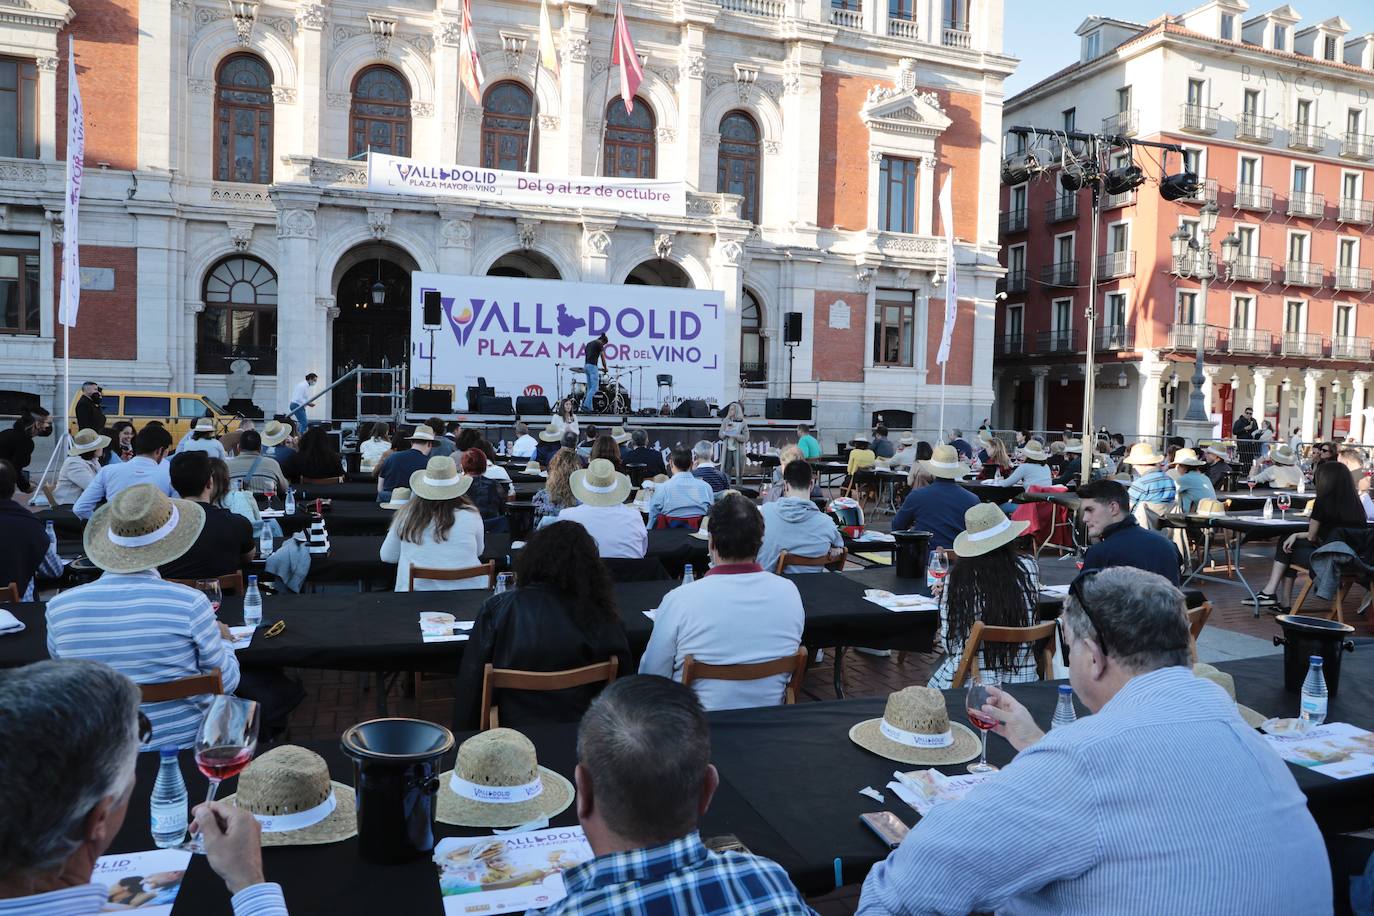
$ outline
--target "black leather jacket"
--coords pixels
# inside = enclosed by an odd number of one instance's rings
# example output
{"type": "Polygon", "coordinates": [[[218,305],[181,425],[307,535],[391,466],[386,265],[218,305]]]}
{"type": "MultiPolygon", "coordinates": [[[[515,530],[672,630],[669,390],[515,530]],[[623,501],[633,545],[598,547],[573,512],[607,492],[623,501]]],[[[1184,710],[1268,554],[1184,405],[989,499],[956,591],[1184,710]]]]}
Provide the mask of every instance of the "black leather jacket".
{"type": "MultiPolygon", "coordinates": [[[[514,589],[488,599],[481,608],[463,654],[455,689],[454,731],[470,731],[478,728],[484,667],[488,662],[499,668],[539,671],[565,670],[608,660],[612,655],[619,657],[618,677],[634,674],[627,639],[619,618],[600,622],[592,632],[584,632],[573,619],[567,602],[551,586],[535,585],[514,589]]],[[[499,708],[501,726],[517,727],[532,721],[577,722],[600,690],[600,684],[551,692],[506,692],[492,699],[499,708]]]]}

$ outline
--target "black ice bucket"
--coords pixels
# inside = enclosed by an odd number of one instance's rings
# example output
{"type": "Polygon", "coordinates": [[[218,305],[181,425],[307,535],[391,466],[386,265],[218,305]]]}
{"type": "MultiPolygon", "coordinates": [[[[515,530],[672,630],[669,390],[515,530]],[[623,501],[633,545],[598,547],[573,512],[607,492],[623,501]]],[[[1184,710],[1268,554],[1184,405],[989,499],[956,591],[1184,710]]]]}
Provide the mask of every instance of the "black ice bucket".
{"type": "Polygon", "coordinates": [[[892,532],[896,544],[894,564],[895,573],[898,578],[924,580],[930,550],[929,545],[933,533],[926,531],[909,530],[892,532]]]}
{"type": "Polygon", "coordinates": [[[1289,693],[1299,694],[1309,669],[1311,656],[1320,656],[1323,661],[1323,674],[1329,698],[1335,698],[1339,680],[1342,652],[1354,652],[1354,644],[1349,638],[1355,631],[1353,627],[1333,620],[1297,615],[1280,615],[1276,617],[1284,635],[1274,637],[1274,644],[1284,646],[1284,666],[1285,688],[1289,693]]]}
{"type": "Polygon", "coordinates": [[[454,736],[447,728],[422,720],[385,717],[351,726],[341,737],[342,750],[354,761],[354,779],[360,854],[366,860],[381,864],[395,864],[429,857],[435,845],[434,826],[442,758],[455,748],[454,736]]]}

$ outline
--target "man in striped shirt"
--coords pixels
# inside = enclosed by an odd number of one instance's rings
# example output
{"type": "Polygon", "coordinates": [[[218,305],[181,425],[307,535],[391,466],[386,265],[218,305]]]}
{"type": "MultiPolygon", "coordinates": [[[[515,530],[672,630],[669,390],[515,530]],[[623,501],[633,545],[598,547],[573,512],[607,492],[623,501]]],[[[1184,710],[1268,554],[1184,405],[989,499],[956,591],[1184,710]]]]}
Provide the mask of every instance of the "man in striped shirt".
{"type": "MultiPolygon", "coordinates": [[[[161,579],[156,567],[177,559],[192,546],[204,523],[202,507],[190,500],[171,500],[153,484],[140,484],[123,491],[95,513],[85,531],[85,550],[95,564],[106,571],[98,580],[63,592],[47,605],[48,649],[53,658],[83,658],[105,662],[138,684],[161,683],[219,670],[224,693],[232,693],[239,685],[239,666],[205,595],[198,590],[161,579]]],[[[146,704],[144,710],[154,727],[156,747],[172,745],[182,748],[192,746],[209,697],[146,704]]]]}
{"type": "Polygon", "coordinates": [[[995,730],[1021,752],[1011,763],[956,803],[935,807],[865,880],[858,914],[963,913],[994,910],[1000,914],[1329,913],[1332,909],[1331,872],[1323,840],[1287,765],[1237,713],[1234,701],[1212,682],[1196,677],[1189,666],[1189,636],[1181,592],[1156,574],[1122,566],[1083,575],[1075,582],[1059,622],[1074,691],[1092,715],[1045,734],[1022,706],[1001,690],[982,711],[1000,721],[995,730]]]}

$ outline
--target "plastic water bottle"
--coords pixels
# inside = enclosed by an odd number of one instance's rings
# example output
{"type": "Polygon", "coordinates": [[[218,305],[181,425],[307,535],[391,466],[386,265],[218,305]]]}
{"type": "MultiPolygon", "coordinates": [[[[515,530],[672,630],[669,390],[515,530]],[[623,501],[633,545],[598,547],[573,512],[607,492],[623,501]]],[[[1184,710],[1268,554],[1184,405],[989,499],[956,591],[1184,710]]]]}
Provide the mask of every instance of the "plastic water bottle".
{"type": "Polygon", "coordinates": [[[693,582],[695,578],[694,571],[692,564],[685,564],[682,580],[683,585],[689,584],[693,582]]]}
{"type": "Polygon", "coordinates": [[[294,494],[294,490],[291,486],[286,488],[284,508],[287,515],[294,515],[296,511],[296,504],[294,494]]]}
{"type": "Polygon", "coordinates": [[[258,577],[252,574],[248,578],[248,583],[243,602],[244,625],[256,627],[261,624],[262,616],[262,599],[258,584],[258,577]]]}
{"type": "Polygon", "coordinates": [[[1058,688],[1058,696],[1056,708],[1051,721],[1050,730],[1063,726],[1071,724],[1076,721],[1076,713],[1073,701],[1073,688],[1067,684],[1061,684],[1058,688]]]}
{"type": "Polygon", "coordinates": [[[51,544],[56,544],[56,537],[54,523],[50,520],[45,523],[46,536],[51,544]]]}
{"type": "Polygon", "coordinates": [[[273,538],[267,520],[263,520],[261,524],[260,534],[259,555],[262,559],[271,555],[274,549],[273,538]]]}
{"type": "Polygon", "coordinates": [[[154,843],[160,848],[169,848],[181,845],[186,835],[188,824],[188,798],[187,789],[178,763],[176,746],[167,746],[160,749],[160,767],[151,796],[151,830],[154,843]]]}
{"type": "Polygon", "coordinates": [[[1306,494],[1306,474],[1301,472],[1300,473],[1299,478],[1297,482],[1296,491],[1299,494],[1306,494]]]}
{"type": "Polygon", "coordinates": [[[1274,509],[1273,504],[1273,500],[1267,497],[1263,505],[1262,516],[1266,521],[1272,519],[1274,509]]]}
{"type": "Polygon", "coordinates": [[[1323,660],[1321,656],[1309,656],[1310,668],[1301,688],[1300,716],[1305,729],[1315,728],[1323,723],[1326,717],[1328,696],[1323,671],[1323,660]]]}

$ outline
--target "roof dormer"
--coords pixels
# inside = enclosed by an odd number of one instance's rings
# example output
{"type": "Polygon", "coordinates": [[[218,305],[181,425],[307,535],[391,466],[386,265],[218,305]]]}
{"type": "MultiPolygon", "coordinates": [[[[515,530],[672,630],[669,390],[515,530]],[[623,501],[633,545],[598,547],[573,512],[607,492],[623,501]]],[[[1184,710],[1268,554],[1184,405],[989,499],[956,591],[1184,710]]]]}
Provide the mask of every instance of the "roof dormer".
{"type": "Polygon", "coordinates": [[[1200,6],[1180,16],[1178,20],[1185,28],[1201,34],[1227,41],[1240,41],[1242,37],[1242,18],[1249,8],[1249,4],[1244,0],[1209,0],[1200,6]]]}
{"type": "Polygon", "coordinates": [[[1254,17],[1244,22],[1242,28],[1242,39],[1246,43],[1277,51],[1290,52],[1294,51],[1294,31],[1302,16],[1290,5],[1284,5],[1254,17]]]}
{"type": "Polygon", "coordinates": [[[1349,25],[1342,17],[1336,16],[1297,32],[1294,38],[1294,52],[1317,59],[1335,63],[1344,63],[1344,53],[1343,44],[1345,36],[1351,30],[1349,25]]]}
{"type": "Polygon", "coordinates": [[[1353,37],[1347,36],[1344,42],[1344,62],[1349,65],[1360,67],[1367,70],[1374,69],[1374,33],[1368,33],[1353,37]]]}
{"type": "Polygon", "coordinates": [[[1100,16],[1091,16],[1083,21],[1075,32],[1080,38],[1080,62],[1085,63],[1098,57],[1145,30],[1145,25],[1129,21],[1100,16]]]}

